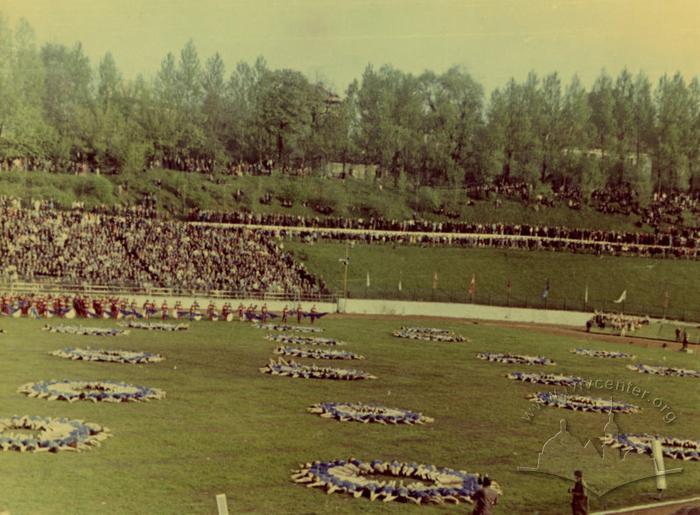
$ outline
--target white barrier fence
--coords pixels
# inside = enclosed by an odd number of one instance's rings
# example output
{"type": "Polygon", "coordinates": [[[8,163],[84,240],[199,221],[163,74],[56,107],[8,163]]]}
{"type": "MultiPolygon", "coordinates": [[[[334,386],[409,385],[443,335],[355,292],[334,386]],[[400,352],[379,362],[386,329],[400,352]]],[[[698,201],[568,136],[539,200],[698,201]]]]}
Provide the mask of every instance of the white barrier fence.
{"type": "Polygon", "coordinates": [[[452,318],[477,319],[486,320],[552,324],[583,327],[592,314],[588,312],[517,308],[467,304],[381,300],[359,299],[338,299],[338,312],[353,314],[407,316],[436,316],[452,318]]]}

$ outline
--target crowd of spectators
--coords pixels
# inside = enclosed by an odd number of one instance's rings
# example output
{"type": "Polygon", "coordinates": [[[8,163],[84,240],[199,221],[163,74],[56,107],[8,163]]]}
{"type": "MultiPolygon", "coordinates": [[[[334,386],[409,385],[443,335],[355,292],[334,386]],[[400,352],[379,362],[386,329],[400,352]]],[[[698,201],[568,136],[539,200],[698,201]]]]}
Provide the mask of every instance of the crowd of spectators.
{"type": "MultiPolygon", "coordinates": [[[[167,153],[159,157],[153,156],[146,159],[145,169],[167,169],[198,173],[211,174],[216,170],[230,176],[270,176],[277,166],[273,159],[264,159],[254,162],[249,162],[238,160],[218,161],[210,156],[202,156],[182,154],[172,155],[167,153]]],[[[281,170],[284,174],[293,176],[310,175],[312,170],[307,166],[294,166],[284,165],[281,170]]]]}
{"type": "Polygon", "coordinates": [[[639,217],[639,225],[646,224],[658,231],[663,231],[668,227],[685,227],[689,225],[684,217],[684,213],[689,213],[693,219],[700,216],[700,195],[683,192],[668,193],[664,192],[655,192],[648,205],[642,206],[636,192],[630,188],[618,187],[592,191],[591,204],[596,210],[608,214],[620,214],[626,216],[635,215],[639,217]]]}
{"type": "Polygon", "coordinates": [[[188,172],[205,173],[211,173],[214,169],[215,161],[212,157],[194,155],[179,153],[173,154],[169,153],[165,153],[159,157],[154,156],[147,158],[145,168],[150,169],[168,169],[188,172]]]}
{"type": "MultiPolygon", "coordinates": [[[[439,222],[416,218],[405,220],[387,219],[380,217],[363,218],[325,217],[307,217],[276,213],[254,213],[238,212],[216,213],[204,211],[191,211],[189,221],[291,227],[317,229],[350,229],[370,231],[394,231],[410,233],[449,233],[453,239],[457,239],[459,234],[510,236],[559,240],[563,243],[570,243],[563,240],[574,240],[574,243],[608,243],[612,245],[625,246],[634,245],[655,246],[694,251],[700,247],[700,231],[691,229],[677,228],[655,233],[608,231],[559,227],[536,226],[525,224],[506,224],[500,223],[484,224],[456,221],[439,222]]],[[[412,236],[409,234],[401,238],[412,236]]]]}
{"type": "Polygon", "coordinates": [[[700,250],[696,248],[652,246],[634,244],[601,242],[543,237],[528,237],[513,235],[483,234],[418,233],[404,232],[366,231],[339,231],[326,228],[312,228],[300,229],[282,228],[277,232],[281,236],[291,238],[300,238],[306,242],[334,241],[339,242],[351,241],[370,244],[375,243],[385,244],[433,246],[445,246],[471,248],[492,248],[516,250],[551,251],[599,255],[628,255],[642,257],[696,259],[700,257],[700,250]]]}
{"type": "Polygon", "coordinates": [[[221,290],[296,294],[326,293],[325,284],[307,271],[303,264],[296,263],[269,232],[198,225],[177,221],[144,218],[138,213],[127,212],[115,215],[85,212],[81,210],[61,211],[24,209],[4,206],[0,208],[0,260],[5,271],[10,270],[22,279],[54,278],[78,284],[83,282],[99,285],[152,286],[202,291],[221,290]]]}
{"type": "Polygon", "coordinates": [[[651,203],[644,210],[641,216],[641,222],[649,225],[658,230],[665,225],[680,227],[688,226],[684,217],[685,212],[689,213],[694,217],[700,217],[700,196],[687,193],[677,193],[669,194],[662,192],[660,193],[654,193],[651,203]]]}
{"type": "Polygon", "coordinates": [[[532,184],[521,181],[510,181],[506,182],[500,180],[490,184],[485,184],[468,186],[465,190],[469,199],[482,199],[495,198],[496,203],[503,199],[512,200],[527,204],[532,204],[537,207],[553,207],[561,203],[566,204],[569,208],[577,210],[581,208],[582,200],[582,191],[574,185],[564,183],[552,188],[552,192],[548,194],[537,192],[532,184]]]}
{"type": "MultiPolygon", "coordinates": [[[[687,226],[682,214],[686,211],[700,217],[700,195],[680,192],[674,193],[655,192],[649,205],[643,206],[638,194],[630,185],[621,184],[595,189],[587,199],[579,187],[568,182],[552,185],[551,191],[545,193],[530,183],[515,179],[506,180],[500,179],[488,184],[473,184],[464,188],[465,202],[469,204],[476,200],[493,199],[497,207],[505,200],[516,201],[537,209],[565,205],[578,211],[585,203],[601,213],[639,216],[639,225],[647,224],[656,229],[660,229],[666,226],[687,226]]],[[[231,176],[258,175],[271,175],[279,166],[273,159],[264,159],[254,162],[231,160],[218,162],[211,156],[164,152],[159,155],[146,158],[144,169],[156,169],[161,168],[212,175],[216,168],[231,176]]],[[[100,168],[94,157],[78,152],[69,159],[55,159],[26,156],[7,156],[0,158],[0,170],[64,172],[77,174],[88,173],[100,173],[100,168]]],[[[287,175],[298,176],[311,174],[311,169],[307,165],[294,166],[285,164],[280,171],[287,175]]],[[[459,218],[459,213],[442,208],[442,213],[449,218],[459,218]]]]}
{"type": "Polygon", "coordinates": [[[99,174],[101,170],[97,164],[86,156],[78,154],[71,159],[54,159],[34,157],[22,157],[20,156],[0,158],[0,171],[23,171],[27,172],[38,171],[56,173],[70,173],[74,174],[93,173],[99,174]]]}
{"type": "Polygon", "coordinates": [[[592,325],[599,329],[611,329],[625,333],[633,332],[638,329],[650,323],[650,317],[642,317],[630,315],[626,315],[622,313],[608,313],[596,310],[593,317],[586,323],[586,329],[590,332],[592,325]]]}

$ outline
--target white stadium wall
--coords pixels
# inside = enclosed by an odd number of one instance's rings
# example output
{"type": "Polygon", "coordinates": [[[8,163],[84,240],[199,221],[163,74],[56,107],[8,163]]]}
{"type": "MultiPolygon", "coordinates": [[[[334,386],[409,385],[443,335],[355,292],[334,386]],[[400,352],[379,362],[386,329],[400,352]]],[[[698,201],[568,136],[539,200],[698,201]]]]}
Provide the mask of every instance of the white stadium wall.
{"type": "Polygon", "coordinates": [[[584,312],[501,307],[471,304],[463,304],[424,302],[358,299],[339,299],[338,304],[339,311],[351,314],[410,316],[437,316],[457,318],[491,320],[564,325],[575,326],[583,326],[587,320],[591,318],[592,314],[584,312]]]}

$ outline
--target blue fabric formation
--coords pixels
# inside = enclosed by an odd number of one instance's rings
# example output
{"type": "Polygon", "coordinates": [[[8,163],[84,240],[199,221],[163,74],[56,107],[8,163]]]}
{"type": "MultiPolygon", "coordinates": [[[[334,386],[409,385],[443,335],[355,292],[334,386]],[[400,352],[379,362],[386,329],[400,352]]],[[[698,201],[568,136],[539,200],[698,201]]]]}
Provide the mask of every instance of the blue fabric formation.
{"type": "Polygon", "coordinates": [[[433,422],[432,418],[424,416],[420,413],[398,408],[390,408],[378,405],[371,405],[360,403],[351,403],[323,402],[309,407],[307,411],[311,413],[318,414],[324,418],[333,418],[342,422],[351,421],[366,423],[395,424],[421,424],[433,422]]]}
{"type": "Polygon", "coordinates": [[[106,381],[86,381],[53,380],[26,384],[18,388],[18,393],[24,393],[30,397],[73,402],[83,400],[89,400],[95,402],[136,402],[165,398],[165,392],[158,389],[118,382],[106,381]]]}
{"type": "Polygon", "coordinates": [[[258,369],[263,373],[274,375],[302,378],[345,380],[353,380],[376,379],[376,377],[366,372],[360,370],[323,367],[319,367],[315,365],[301,365],[293,361],[288,362],[281,358],[277,361],[271,360],[265,367],[258,369]]]}
{"type": "Polygon", "coordinates": [[[46,325],[43,329],[53,333],[60,333],[74,335],[105,336],[115,336],[128,334],[130,331],[116,328],[104,328],[67,325],[62,325],[54,326],[46,325]]]}
{"type": "Polygon", "coordinates": [[[510,379],[533,383],[562,386],[576,386],[585,382],[583,378],[575,376],[567,376],[555,374],[539,374],[533,373],[513,372],[505,375],[510,379]]]}
{"type": "Polygon", "coordinates": [[[75,348],[66,348],[55,351],[49,354],[59,357],[74,360],[123,363],[128,364],[144,364],[160,362],[165,359],[159,354],[144,352],[138,352],[122,350],[89,349],[75,348]]]}
{"type": "Polygon", "coordinates": [[[504,353],[483,352],[477,354],[477,358],[494,362],[498,362],[512,364],[539,365],[543,365],[552,366],[557,364],[553,361],[543,356],[532,356],[504,353]]]}
{"type": "Polygon", "coordinates": [[[189,329],[189,325],[184,323],[180,324],[172,324],[161,322],[144,322],[130,321],[127,323],[120,323],[119,325],[133,329],[151,330],[158,331],[181,331],[189,329]]]}
{"type": "Polygon", "coordinates": [[[425,327],[404,327],[392,332],[392,335],[396,337],[420,340],[446,342],[461,342],[466,341],[464,337],[449,330],[425,327]]]}
{"type": "Polygon", "coordinates": [[[256,321],[261,321],[265,318],[266,319],[273,319],[278,317],[280,316],[276,314],[271,312],[268,312],[264,318],[261,314],[245,312],[244,315],[245,319],[249,321],[258,320],[256,321]]]}
{"type": "Polygon", "coordinates": [[[600,358],[619,359],[635,359],[637,356],[621,352],[615,352],[609,351],[588,349],[582,348],[576,348],[571,350],[571,352],[579,355],[583,355],[587,356],[600,358]]]}
{"type": "Polygon", "coordinates": [[[296,348],[288,346],[279,346],[274,351],[275,354],[300,358],[322,359],[335,360],[358,360],[365,359],[365,357],[361,355],[352,352],[332,349],[308,349],[296,348]]]}
{"type": "Polygon", "coordinates": [[[642,373],[667,376],[692,377],[700,378],[700,372],[692,369],[686,369],[670,367],[657,366],[653,366],[641,364],[634,365],[628,365],[627,368],[642,373]]]}
{"type": "Polygon", "coordinates": [[[652,455],[652,440],[659,440],[661,443],[663,455],[669,458],[690,461],[700,461],[700,441],[662,436],[655,434],[641,433],[643,434],[628,434],[623,433],[614,435],[608,434],[600,438],[602,444],[627,451],[652,455]]]}
{"type": "Polygon", "coordinates": [[[5,451],[34,452],[57,452],[65,450],[78,451],[100,445],[101,441],[111,436],[108,429],[99,425],[65,418],[54,418],[35,416],[15,416],[8,418],[0,418],[0,450],[5,451]],[[37,437],[11,433],[12,430],[39,431],[37,437]]]}
{"type": "Polygon", "coordinates": [[[298,336],[286,334],[268,334],[265,338],[269,340],[284,344],[303,345],[313,345],[318,346],[322,345],[333,346],[337,346],[346,345],[346,342],[340,341],[333,338],[312,337],[298,336]]]}
{"type": "MultiPolygon", "coordinates": [[[[356,497],[366,497],[372,500],[407,502],[416,504],[472,502],[472,496],[482,487],[483,475],[447,468],[440,468],[430,465],[394,461],[390,462],[375,460],[367,462],[351,458],[347,460],[317,461],[301,465],[292,475],[293,481],[311,487],[324,488],[328,494],[335,492],[350,494],[356,497]],[[372,480],[365,475],[379,474],[397,477],[399,481],[372,480]],[[404,479],[413,481],[404,485],[404,479]],[[417,482],[423,480],[426,484],[417,482]]],[[[500,486],[492,481],[491,488],[501,493],[500,486]]]]}
{"type": "Polygon", "coordinates": [[[554,392],[536,392],[538,393],[528,395],[528,399],[532,402],[552,407],[563,408],[578,411],[626,413],[637,413],[641,411],[639,407],[629,403],[582,396],[561,394],[554,392]]]}
{"type": "Polygon", "coordinates": [[[260,329],[264,329],[272,331],[281,331],[279,332],[291,331],[305,333],[319,333],[324,332],[322,328],[306,326],[291,325],[285,324],[272,324],[274,323],[262,324],[256,323],[255,327],[260,329]]]}

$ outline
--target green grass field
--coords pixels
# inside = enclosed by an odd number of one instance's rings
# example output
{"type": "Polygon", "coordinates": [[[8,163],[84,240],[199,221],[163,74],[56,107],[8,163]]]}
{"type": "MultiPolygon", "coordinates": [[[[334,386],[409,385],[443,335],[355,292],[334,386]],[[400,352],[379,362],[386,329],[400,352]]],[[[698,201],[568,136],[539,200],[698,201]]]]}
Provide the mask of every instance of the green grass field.
{"type": "MultiPolygon", "coordinates": [[[[506,285],[509,278],[512,284],[510,306],[544,308],[546,302],[541,298],[546,279],[550,280],[550,293],[546,303],[547,308],[587,310],[600,309],[661,316],[665,313],[670,318],[700,320],[700,265],[697,261],[655,260],[645,258],[580,255],[556,252],[543,252],[506,250],[357,244],[350,249],[351,263],[348,270],[348,292],[352,298],[392,298],[408,300],[428,300],[452,302],[468,302],[468,289],[472,274],[476,274],[476,303],[505,305],[509,302],[506,285]],[[613,304],[623,291],[627,289],[627,300],[624,304],[613,304]],[[663,308],[665,290],[669,292],[668,310],[663,308]],[[437,288],[432,290],[434,272],[438,274],[437,288]],[[589,303],[584,305],[586,283],[589,291],[589,303]],[[370,276],[370,287],[366,281],[368,272],[370,276]],[[399,279],[403,290],[398,292],[399,279]]],[[[336,243],[305,244],[285,241],[285,246],[315,274],[324,278],[332,291],[343,292],[343,267],[337,259],[345,255],[345,245],[336,243]]]]}
{"type": "MultiPolygon", "coordinates": [[[[479,351],[507,351],[547,355],[559,366],[527,371],[570,373],[593,379],[631,381],[668,405],[677,418],[670,425],[648,400],[635,399],[631,394],[615,394],[617,398],[641,405],[643,412],[615,418],[621,430],[629,432],[649,431],[679,437],[699,439],[700,397],[696,379],[650,376],[627,370],[622,362],[576,356],[568,351],[575,346],[614,350],[631,346],[591,342],[560,336],[462,321],[354,318],[333,316],[323,319],[324,335],[348,340],[346,349],[366,355],[366,360],[335,365],[361,368],[379,377],[372,381],[341,382],[273,377],[257,371],[272,355],[275,344],[264,339],[264,331],[238,323],[194,323],[188,332],[162,333],[139,331],[115,338],[59,335],[41,331],[42,321],[0,319],[0,363],[0,416],[22,415],[65,416],[105,425],[114,433],[101,447],[81,453],[38,454],[0,453],[0,507],[13,515],[123,513],[215,513],[215,493],[226,493],[232,513],[412,512],[431,513],[464,512],[452,506],[423,507],[377,503],[305,488],[290,482],[290,470],[306,460],[340,458],[395,459],[488,473],[505,489],[497,513],[561,514],[569,508],[566,481],[516,471],[517,466],[534,466],[544,441],[557,432],[560,418],[567,418],[572,433],[580,437],[597,437],[607,422],[607,415],[546,408],[535,411],[529,422],[524,415],[533,405],[524,398],[528,393],[552,388],[510,381],[503,374],[526,368],[474,359],[479,351]],[[118,380],[165,389],[166,400],[125,404],[67,403],[26,398],[15,391],[23,383],[51,379],[118,380]],[[339,423],[306,413],[307,406],[322,401],[363,401],[416,410],[435,418],[434,424],[411,427],[339,423]],[[167,356],[163,363],[142,366],[76,362],[50,356],[48,352],[68,346],[155,351],[167,356]],[[455,329],[471,342],[448,344],[396,339],[388,333],[403,324],[428,325],[455,329]]],[[[591,482],[610,486],[651,471],[651,460],[639,455],[601,465],[581,458],[578,441],[551,458],[550,464],[568,472],[580,466],[591,482]]],[[[652,479],[623,486],[591,504],[596,508],[647,502],[655,489],[652,479]]],[[[700,462],[665,462],[685,467],[683,473],[669,477],[666,498],[678,498],[698,492],[700,462]]],[[[656,349],[633,348],[642,363],[700,368],[700,357],[656,349]]],[[[607,397],[609,390],[593,390],[592,397],[607,397]]]]}

